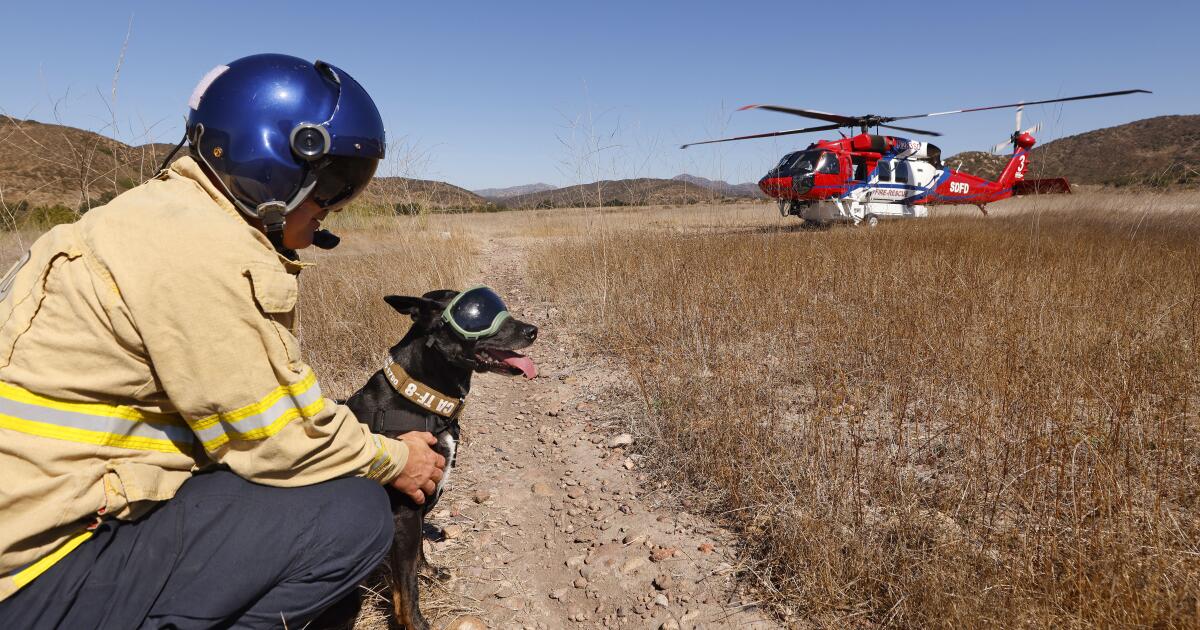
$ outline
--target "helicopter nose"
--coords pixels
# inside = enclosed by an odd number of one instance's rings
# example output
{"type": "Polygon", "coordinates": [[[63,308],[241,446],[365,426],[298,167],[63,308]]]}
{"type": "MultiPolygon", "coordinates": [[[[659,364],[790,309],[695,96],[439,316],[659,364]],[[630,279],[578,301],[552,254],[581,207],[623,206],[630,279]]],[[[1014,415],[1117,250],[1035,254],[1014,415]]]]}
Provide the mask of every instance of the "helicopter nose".
{"type": "Polygon", "coordinates": [[[761,190],[770,197],[777,198],[781,197],[784,191],[791,189],[792,177],[781,177],[768,174],[761,179],[758,183],[761,190]]]}

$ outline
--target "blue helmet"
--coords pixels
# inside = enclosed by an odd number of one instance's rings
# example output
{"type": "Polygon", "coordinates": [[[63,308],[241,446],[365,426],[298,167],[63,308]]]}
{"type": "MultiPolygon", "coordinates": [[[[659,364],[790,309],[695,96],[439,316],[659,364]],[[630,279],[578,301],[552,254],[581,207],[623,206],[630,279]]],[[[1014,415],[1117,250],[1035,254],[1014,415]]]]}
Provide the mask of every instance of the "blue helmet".
{"type": "Polygon", "coordinates": [[[186,131],[192,154],[213,172],[234,204],[246,215],[263,220],[269,229],[280,229],[285,215],[309,197],[325,208],[337,209],[365,189],[385,151],[385,134],[380,114],[367,92],[348,73],[319,60],[314,63],[282,54],[261,54],[242,58],[212,70],[203,78],[191,97],[186,131]]]}

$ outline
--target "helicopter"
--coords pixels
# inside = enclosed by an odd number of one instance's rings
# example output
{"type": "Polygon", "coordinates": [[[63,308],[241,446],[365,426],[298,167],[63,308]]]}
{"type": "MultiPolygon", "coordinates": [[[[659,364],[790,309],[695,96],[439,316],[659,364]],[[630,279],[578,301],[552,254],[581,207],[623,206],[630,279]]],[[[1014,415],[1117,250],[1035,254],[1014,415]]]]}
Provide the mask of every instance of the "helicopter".
{"type": "Polygon", "coordinates": [[[1021,116],[1025,106],[1110,97],[1151,91],[1140,89],[1118,91],[903,116],[862,115],[852,116],[772,105],[747,105],[737,111],[760,109],[826,121],[825,125],[682,144],[681,149],[697,145],[852,128],[861,133],[836,140],[819,140],[802,150],[788,153],[757,183],[765,195],[777,200],[782,217],[799,216],[805,226],[824,226],[838,221],[875,226],[882,218],[927,217],[929,204],[975,204],[985,216],[987,204],[1017,195],[1070,193],[1070,185],[1065,178],[1027,179],[1029,164],[1028,152],[1037,143],[1033,135],[1042,125],[1021,129],[1021,116]],[[892,125],[896,121],[1017,107],[1015,129],[1008,140],[992,148],[996,153],[1012,145],[1011,158],[995,182],[953,169],[942,163],[940,148],[931,143],[877,133],[881,127],[926,136],[941,136],[938,132],[892,125]]]}

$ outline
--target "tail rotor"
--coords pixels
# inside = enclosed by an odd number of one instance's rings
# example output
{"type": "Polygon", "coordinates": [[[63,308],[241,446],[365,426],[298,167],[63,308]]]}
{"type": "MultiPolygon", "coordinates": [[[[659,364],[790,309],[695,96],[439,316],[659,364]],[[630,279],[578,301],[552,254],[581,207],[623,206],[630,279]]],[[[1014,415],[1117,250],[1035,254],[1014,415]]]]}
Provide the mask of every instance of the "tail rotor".
{"type": "Polygon", "coordinates": [[[1042,127],[1042,123],[1038,123],[1032,127],[1024,130],[1021,129],[1023,110],[1023,105],[1017,106],[1015,121],[1014,133],[1005,141],[992,147],[990,151],[994,154],[999,154],[1003,152],[1008,152],[1010,147],[1015,148],[1015,142],[1018,137],[1025,134],[1031,135],[1039,132],[1042,127]]]}

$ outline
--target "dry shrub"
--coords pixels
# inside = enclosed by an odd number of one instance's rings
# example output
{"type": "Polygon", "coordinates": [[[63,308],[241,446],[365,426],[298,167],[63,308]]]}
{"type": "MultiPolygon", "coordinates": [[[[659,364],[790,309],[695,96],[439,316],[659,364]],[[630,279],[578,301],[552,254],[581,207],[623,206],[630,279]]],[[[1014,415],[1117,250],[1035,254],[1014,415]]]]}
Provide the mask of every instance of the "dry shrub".
{"type": "Polygon", "coordinates": [[[418,295],[438,288],[462,288],[475,267],[472,239],[457,232],[425,229],[412,218],[389,218],[370,221],[342,221],[343,225],[334,228],[344,240],[336,249],[326,252],[310,249],[302,253],[302,258],[318,264],[302,272],[300,281],[299,332],[305,357],[319,376],[327,395],[345,397],[357,390],[373,372],[381,368],[386,349],[400,340],[412,321],[408,317],[398,314],[381,299],[387,294],[418,295]]]}
{"type": "Polygon", "coordinates": [[[965,215],[814,233],[778,228],[711,234],[597,230],[537,250],[530,270],[541,291],[556,300],[596,348],[611,351],[627,362],[647,405],[647,421],[630,423],[660,472],[701,491],[712,511],[724,514],[760,562],[757,575],[782,608],[829,622],[851,618],[907,627],[1130,626],[1182,627],[1200,625],[1200,358],[1200,213],[1136,213],[1128,196],[1122,211],[1097,213],[1077,198],[1057,212],[1018,212],[988,219],[965,215]]]}

